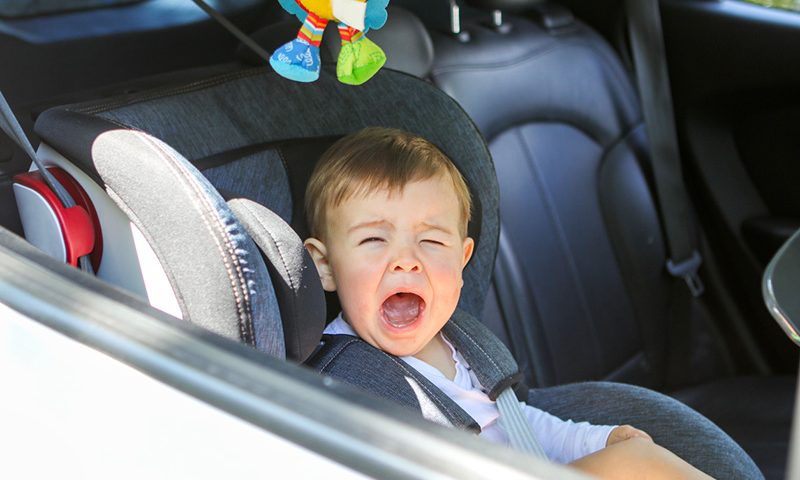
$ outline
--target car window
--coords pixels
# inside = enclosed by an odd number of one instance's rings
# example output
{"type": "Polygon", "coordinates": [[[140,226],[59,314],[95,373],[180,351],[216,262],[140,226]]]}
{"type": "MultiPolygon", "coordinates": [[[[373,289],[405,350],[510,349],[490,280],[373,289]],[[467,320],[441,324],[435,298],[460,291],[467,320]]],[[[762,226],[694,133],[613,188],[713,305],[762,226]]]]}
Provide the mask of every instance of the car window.
{"type": "Polygon", "coordinates": [[[778,8],[783,9],[796,11],[800,11],[800,0],[742,0],[747,2],[766,7],[778,8]]]}

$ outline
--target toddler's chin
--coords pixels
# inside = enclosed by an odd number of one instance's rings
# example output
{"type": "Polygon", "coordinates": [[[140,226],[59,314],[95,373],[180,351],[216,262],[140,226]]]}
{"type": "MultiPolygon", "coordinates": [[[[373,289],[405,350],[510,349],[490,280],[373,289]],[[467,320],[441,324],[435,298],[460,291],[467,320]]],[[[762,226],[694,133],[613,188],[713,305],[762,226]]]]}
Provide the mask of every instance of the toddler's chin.
{"type": "Polygon", "coordinates": [[[401,357],[412,356],[418,353],[420,349],[412,345],[407,346],[401,345],[380,345],[375,342],[368,341],[367,343],[380,350],[384,352],[397,357],[401,357]]]}

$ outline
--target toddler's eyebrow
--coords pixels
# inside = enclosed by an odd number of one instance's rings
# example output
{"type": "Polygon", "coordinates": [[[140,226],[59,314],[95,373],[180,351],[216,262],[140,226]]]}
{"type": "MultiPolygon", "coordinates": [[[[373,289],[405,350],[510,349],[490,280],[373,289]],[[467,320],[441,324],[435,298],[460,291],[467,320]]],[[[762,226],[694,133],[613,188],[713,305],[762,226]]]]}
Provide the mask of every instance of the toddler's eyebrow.
{"type": "Polygon", "coordinates": [[[453,233],[453,231],[447,227],[436,224],[423,222],[419,231],[423,231],[436,230],[444,233],[449,235],[453,233]]]}
{"type": "Polygon", "coordinates": [[[387,228],[391,225],[385,220],[373,220],[375,221],[370,221],[359,223],[349,228],[347,232],[350,233],[356,230],[364,228],[376,228],[383,227],[387,228]]]}

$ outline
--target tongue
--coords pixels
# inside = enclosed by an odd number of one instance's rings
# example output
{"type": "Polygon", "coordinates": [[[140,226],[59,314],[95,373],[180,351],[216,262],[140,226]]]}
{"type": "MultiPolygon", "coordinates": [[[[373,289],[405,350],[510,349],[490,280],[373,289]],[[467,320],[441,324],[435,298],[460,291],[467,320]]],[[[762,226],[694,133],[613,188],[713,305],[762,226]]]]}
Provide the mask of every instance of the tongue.
{"type": "Polygon", "coordinates": [[[392,326],[400,328],[407,326],[414,322],[418,317],[420,312],[421,298],[415,294],[405,293],[398,293],[388,298],[383,305],[383,309],[385,317],[392,326]]]}

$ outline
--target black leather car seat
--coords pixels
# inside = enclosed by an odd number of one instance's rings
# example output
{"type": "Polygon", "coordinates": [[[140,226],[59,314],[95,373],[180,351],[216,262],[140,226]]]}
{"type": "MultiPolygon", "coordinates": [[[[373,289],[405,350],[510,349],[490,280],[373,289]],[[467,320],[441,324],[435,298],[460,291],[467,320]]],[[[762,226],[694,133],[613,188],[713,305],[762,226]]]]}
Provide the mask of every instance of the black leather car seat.
{"type": "MultiPolygon", "coordinates": [[[[684,371],[669,378],[662,359],[667,354],[672,280],[665,269],[664,238],[650,180],[647,142],[635,88],[616,54],[601,37],[562,9],[540,10],[540,22],[504,14],[502,28],[491,24],[488,10],[461,22],[461,36],[433,30],[435,60],[432,81],[458,101],[474,120],[490,145],[500,185],[501,232],[498,256],[484,320],[512,349],[532,385],[546,386],[586,380],[603,379],[642,385],[668,392],[715,421],[744,447],[769,478],[783,478],[796,379],[777,376],[737,376],[731,356],[704,302],[694,302],[684,371]]],[[[510,5],[532,7],[541,1],[487,1],[463,2],[487,9],[501,9],[510,5]]]]}

